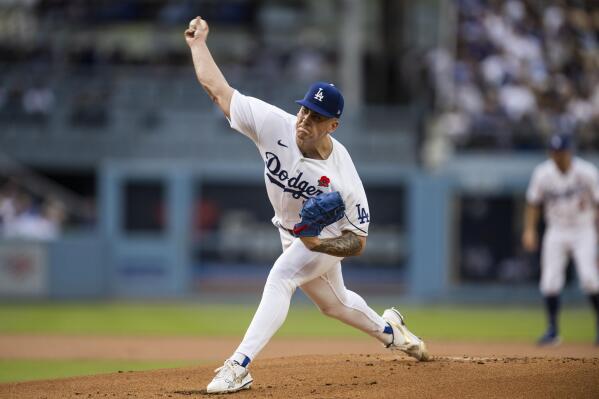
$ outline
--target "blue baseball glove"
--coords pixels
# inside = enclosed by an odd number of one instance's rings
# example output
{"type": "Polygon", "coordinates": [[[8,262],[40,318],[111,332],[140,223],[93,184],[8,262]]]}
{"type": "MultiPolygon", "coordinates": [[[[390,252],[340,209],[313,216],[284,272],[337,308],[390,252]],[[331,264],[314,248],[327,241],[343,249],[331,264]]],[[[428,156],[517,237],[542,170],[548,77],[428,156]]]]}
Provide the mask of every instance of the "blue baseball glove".
{"type": "Polygon", "coordinates": [[[305,202],[300,212],[301,221],[294,226],[293,232],[295,236],[302,237],[317,237],[325,227],[341,219],[345,213],[345,206],[339,192],[335,192],[325,193],[309,199],[305,202]]]}

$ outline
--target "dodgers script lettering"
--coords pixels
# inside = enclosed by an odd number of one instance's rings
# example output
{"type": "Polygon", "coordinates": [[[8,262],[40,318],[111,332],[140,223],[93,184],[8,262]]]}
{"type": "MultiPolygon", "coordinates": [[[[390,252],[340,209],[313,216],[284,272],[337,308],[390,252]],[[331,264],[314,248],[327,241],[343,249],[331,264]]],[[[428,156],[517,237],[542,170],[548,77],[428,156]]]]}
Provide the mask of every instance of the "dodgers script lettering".
{"type": "Polygon", "coordinates": [[[324,193],[315,186],[310,184],[307,180],[302,180],[303,172],[299,172],[296,176],[289,178],[289,172],[281,167],[281,163],[277,155],[271,152],[265,152],[266,159],[265,163],[267,171],[266,174],[270,182],[280,187],[285,192],[291,193],[292,197],[296,199],[302,198],[307,199],[311,196],[315,196],[324,193]]]}

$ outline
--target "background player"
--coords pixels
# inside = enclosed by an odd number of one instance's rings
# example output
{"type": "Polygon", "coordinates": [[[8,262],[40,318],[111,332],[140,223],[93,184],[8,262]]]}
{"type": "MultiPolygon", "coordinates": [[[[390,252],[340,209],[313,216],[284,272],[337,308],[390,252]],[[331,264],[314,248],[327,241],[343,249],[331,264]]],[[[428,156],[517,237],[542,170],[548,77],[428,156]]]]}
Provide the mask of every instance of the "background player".
{"type": "Polygon", "coordinates": [[[536,251],[538,244],[537,227],[542,203],[545,207],[545,219],[547,227],[543,238],[541,258],[541,273],[540,290],[544,297],[548,321],[548,330],[537,342],[542,345],[558,344],[560,340],[558,326],[559,296],[565,282],[565,272],[569,255],[573,256],[581,288],[589,297],[596,315],[597,333],[596,344],[599,344],[599,272],[597,268],[597,236],[595,223],[596,213],[596,206],[599,202],[599,174],[595,166],[577,157],[572,157],[572,144],[570,136],[556,135],[550,139],[550,159],[538,165],[534,171],[528,188],[522,242],[526,251],[536,251]]]}
{"type": "Polygon", "coordinates": [[[262,299],[242,342],[230,359],[225,362],[207,388],[209,393],[232,392],[250,387],[252,380],[247,367],[283,323],[288,312],[291,297],[298,286],[327,315],[338,319],[371,335],[391,349],[399,349],[420,360],[426,360],[428,356],[424,343],[407,329],[399,312],[388,308],[381,317],[369,307],[361,297],[344,286],[340,262],[344,257],[359,255],[365,247],[370,219],[366,197],[362,184],[347,150],[329,135],[337,129],[343,109],[343,97],[335,86],[321,82],[314,84],[298,103],[302,106],[295,117],[265,102],[246,96],[231,88],[215,63],[206,44],[209,29],[207,23],[199,17],[190,22],[184,36],[190,48],[197,77],[201,85],[226,116],[232,127],[248,137],[256,144],[265,163],[265,179],[268,195],[275,212],[273,223],[279,228],[283,250],[270,272],[264,290],[262,299]],[[300,220],[298,216],[305,200],[329,192],[340,192],[346,209],[345,217],[325,228],[319,236],[295,238],[292,230],[300,220]]]}

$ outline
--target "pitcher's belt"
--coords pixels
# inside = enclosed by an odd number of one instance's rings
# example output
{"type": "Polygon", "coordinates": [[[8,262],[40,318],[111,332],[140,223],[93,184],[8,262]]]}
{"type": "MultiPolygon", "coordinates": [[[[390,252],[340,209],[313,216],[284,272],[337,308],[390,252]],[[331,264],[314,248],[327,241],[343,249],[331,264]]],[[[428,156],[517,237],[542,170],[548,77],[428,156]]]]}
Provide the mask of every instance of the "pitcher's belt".
{"type": "Polygon", "coordinates": [[[279,226],[279,228],[287,232],[294,237],[296,237],[296,236],[293,231],[292,229],[288,229],[282,226],[279,226]]]}

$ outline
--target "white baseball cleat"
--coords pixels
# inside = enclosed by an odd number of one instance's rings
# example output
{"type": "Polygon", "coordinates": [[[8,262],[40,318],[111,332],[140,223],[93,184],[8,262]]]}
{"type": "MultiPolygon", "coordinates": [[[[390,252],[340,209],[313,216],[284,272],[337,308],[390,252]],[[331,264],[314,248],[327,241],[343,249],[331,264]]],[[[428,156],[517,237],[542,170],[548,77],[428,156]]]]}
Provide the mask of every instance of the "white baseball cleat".
{"type": "Polygon", "coordinates": [[[216,369],[216,375],[207,387],[207,393],[230,393],[245,389],[249,389],[253,381],[248,369],[229,359],[224,362],[224,365],[216,369]]]}
{"type": "Polygon", "coordinates": [[[382,318],[392,327],[393,333],[393,340],[389,345],[385,346],[393,351],[399,350],[420,361],[427,361],[430,359],[424,341],[409,331],[403,319],[403,317],[397,309],[393,308],[384,311],[382,318]]]}

